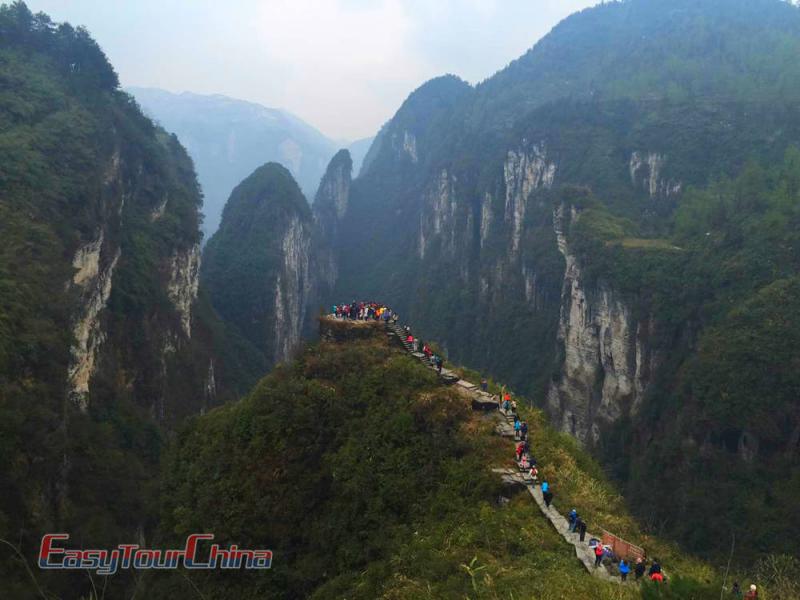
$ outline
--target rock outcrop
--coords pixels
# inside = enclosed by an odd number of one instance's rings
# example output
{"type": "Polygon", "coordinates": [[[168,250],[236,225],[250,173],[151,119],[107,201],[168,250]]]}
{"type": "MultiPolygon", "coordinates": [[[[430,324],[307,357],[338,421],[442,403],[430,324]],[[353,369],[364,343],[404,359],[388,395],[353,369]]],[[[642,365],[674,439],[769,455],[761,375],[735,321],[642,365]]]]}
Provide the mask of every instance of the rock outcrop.
{"type": "MultiPolygon", "coordinates": [[[[265,371],[274,364],[288,359],[297,348],[308,327],[309,305],[316,283],[311,255],[313,220],[309,206],[288,170],[276,163],[267,163],[255,171],[234,189],[225,207],[220,228],[207,244],[201,271],[201,280],[215,310],[230,328],[249,342],[260,355],[257,360],[265,371]]],[[[324,205],[336,214],[347,201],[337,193],[346,191],[347,183],[331,175],[327,189],[330,202],[324,205]]]]}
{"type": "Polygon", "coordinates": [[[629,173],[632,184],[647,191],[651,199],[673,196],[680,193],[682,188],[681,182],[663,178],[663,170],[667,160],[665,156],[654,152],[642,153],[635,150],[631,155],[629,163],[629,173]]]}
{"type": "Polygon", "coordinates": [[[503,167],[506,193],[505,200],[505,221],[510,224],[511,231],[510,238],[511,252],[516,253],[519,248],[520,238],[523,227],[528,199],[532,192],[542,187],[549,189],[553,184],[556,172],[556,165],[549,160],[544,146],[535,145],[528,151],[509,151],[503,167]]]}
{"type": "Polygon", "coordinates": [[[192,307],[197,297],[199,284],[200,252],[200,244],[195,244],[185,250],[176,251],[170,262],[170,269],[167,290],[168,295],[180,317],[182,329],[187,338],[191,338],[192,307]]]}
{"type": "Polygon", "coordinates": [[[636,415],[658,362],[657,354],[649,347],[648,340],[653,324],[651,319],[640,321],[634,318],[626,300],[610,286],[601,282],[587,285],[578,259],[570,249],[569,228],[581,215],[575,207],[561,204],[553,212],[553,223],[559,250],[564,257],[566,265],[564,276],[557,342],[563,346],[563,363],[560,368],[558,379],[552,382],[547,393],[547,407],[556,425],[586,445],[598,444],[604,426],[612,424],[624,415],[636,415]]]}
{"type": "Polygon", "coordinates": [[[339,245],[339,232],[349,206],[352,177],[352,161],[348,150],[340,150],[331,160],[321,181],[314,200],[313,209],[314,225],[313,248],[314,268],[320,286],[319,295],[326,300],[337,281],[338,269],[337,249],[339,245]]]}
{"type": "Polygon", "coordinates": [[[293,216],[288,224],[281,243],[282,259],[275,285],[274,316],[274,361],[279,362],[287,361],[298,347],[305,329],[310,293],[314,283],[309,266],[310,260],[311,237],[309,224],[301,220],[300,216],[293,216]]]}
{"type": "Polygon", "coordinates": [[[102,229],[97,239],[79,248],[73,260],[73,266],[78,269],[73,277],[72,283],[80,289],[80,302],[74,318],[73,334],[74,340],[71,350],[71,359],[68,371],[69,384],[68,395],[82,410],[87,410],[90,381],[95,372],[97,356],[101,346],[105,339],[105,334],[100,321],[100,314],[105,308],[112,289],[113,273],[120,256],[119,249],[105,259],[105,266],[101,267],[101,250],[103,246],[104,235],[102,229]]]}

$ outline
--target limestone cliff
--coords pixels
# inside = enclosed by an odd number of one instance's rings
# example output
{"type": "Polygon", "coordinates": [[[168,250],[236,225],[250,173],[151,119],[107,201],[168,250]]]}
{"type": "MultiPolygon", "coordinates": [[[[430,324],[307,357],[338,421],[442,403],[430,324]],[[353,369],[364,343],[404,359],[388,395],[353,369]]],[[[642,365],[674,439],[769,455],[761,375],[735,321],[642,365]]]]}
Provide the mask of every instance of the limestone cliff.
{"type": "MultiPolygon", "coordinates": [[[[313,220],[308,204],[288,170],[276,163],[268,163],[257,169],[234,189],[225,207],[220,228],[207,244],[201,271],[201,284],[208,292],[213,309],[236,334],[247,340],[258,356],[254,358],[261,366],[262,373],[276,363],[289,359],[299,345],[308,323],[309,303],[316,283],[311,256],[313,220]]],[[[331,176],[326,196],[334,213],[338,210],[337,203],[346,202],[346,196],[336,192],[346,192],[346,181],[331,176]]]]}
{"type": "Polygon", "coordinates": [[[557,341],[562,347],[563,362],[560,367],[558,378],[552,382],[547,393],[547,407],[556,425],[586,445],[599,443],[603,427],[613,423],[622,417],[636,414],[659,361],[657,353],[649,347],[648,340],[653,324],[652,318],[637,321],[625,299],[609,285],[601,282],[588,285],[584,280],[580,262],[571,249],[569,242],[569,227],[581,217],[578,209],[561,204],[553,210],[553,225],[559,249],[565,260],[565,266],[557,341]]]}
{"type": "Polygon", "coordinates": [[[556,172],[556,165],[549,160],[544,146],[534,145],[530,151],[509,151],[504,166],[504,175],[506,196],[505,201],[505,219],[511,226],[510,244],[512,253],[516,253],[519,248],[520,238],[525,217],[526,205],[529,197],[532,192],[541,187],[548,188],[552,187],[556,172]]]}
{"type": "MultiPolygon", "coordinates": [[[[122,138],[117,141],[108,159],[96,203],[95,233],[75,250],[72,265],[75,271],[66,288],[77,299],[72,318],[73,339],[68,370],[68,397],[85,412],[92,402],[106,403],[115,384],[108,384],[124,372],[122,381],[157,418],[165,419],[198,409],[193,396],[185,397],[175,392],[176,379],[185,378],[179,385],[201,390],[200,377],[193,382],[185,381],[186,373],[177,373],[177,364],[189,360],[193,309],[198,290],[199,245],[198,218],[199,196],[191,170],[185,175],[167,174],[168,163],[154,167],[148,166],[142,154],[122,138]],[[180,233],[164,238],[164,232],[179,215],[187,220],[180,233]],[[138,182],[144,177],[163,177],[160,189],[147,190],[138,182]],[[134,292],[137,281],[148,281],[147,288],[134,292]],[[143,309],[125,311],[132,301],[143,309]],[[94,393],[95,386],[104,391],[94,393]]],[[[165,161],[187,161],[185,154],[175,140],[156,131],[156,138],[165,161]]]]}
{"type": "Polygon", "coordinates": [[[275,284],[274,317],[274,361],[284,362],[290,359],[295,350],[299,347],[302,335],[305,329],[309,298],[313,283],[312,274],[309,267],[311,239],[309,224],[296,215],[290,219],[281,243],[282,259],[275,284]]]}
{"type": "Polygon", "coordinates": [[[348,150],[340,150],[331,160],[321,181],[313,205],[314,228],[313,247],[315,270],[320,288],[319,295],[321,300],[332,300],[328,298],[336,282],[338,274],[337,249],[339,245],[339,234],[341,223],[347,212],[350,200],[350,191],[352,179],[352,161],[348,150]]]}

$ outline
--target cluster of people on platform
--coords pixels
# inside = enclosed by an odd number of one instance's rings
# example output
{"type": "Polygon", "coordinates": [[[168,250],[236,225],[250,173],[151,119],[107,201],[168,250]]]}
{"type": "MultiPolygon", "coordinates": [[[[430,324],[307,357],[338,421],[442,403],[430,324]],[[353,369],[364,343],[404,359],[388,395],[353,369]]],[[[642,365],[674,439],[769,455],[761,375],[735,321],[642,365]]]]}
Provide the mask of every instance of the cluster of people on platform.
{"type": "Polygon", "coordinates": [[[354,320],[371,320],[388,322],[397,320],[397,316],[388,306],[374,302],[354,302],[332,306],[332,314],[335,318],[354,320]]]}

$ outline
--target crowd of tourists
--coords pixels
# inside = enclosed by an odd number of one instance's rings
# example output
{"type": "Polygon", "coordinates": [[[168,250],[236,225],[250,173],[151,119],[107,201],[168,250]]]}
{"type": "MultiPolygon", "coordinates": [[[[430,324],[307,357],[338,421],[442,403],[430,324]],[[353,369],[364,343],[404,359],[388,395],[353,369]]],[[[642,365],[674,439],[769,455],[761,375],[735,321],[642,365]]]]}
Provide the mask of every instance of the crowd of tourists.
{"type": "Polygon", "coordinates": [[[388,322],[390,321],[397,322],[397,315],[386,305],[374,302],[354,302],[336,305],[332,306],[332,316],[341,319],[369,321],[367,320],[388,322]]]}

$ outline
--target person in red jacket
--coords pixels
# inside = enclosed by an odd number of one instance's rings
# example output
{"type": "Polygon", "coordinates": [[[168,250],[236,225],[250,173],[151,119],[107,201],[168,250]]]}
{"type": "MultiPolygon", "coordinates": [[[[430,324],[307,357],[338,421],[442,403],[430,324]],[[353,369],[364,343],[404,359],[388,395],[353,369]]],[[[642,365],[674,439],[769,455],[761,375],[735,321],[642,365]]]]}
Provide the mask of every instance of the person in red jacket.
{"type": "Polygon", "coordinates": [[[751,584],[750,587],[749,591],[745,594],[744,598],[747,599],[757,599],[758,597],[757,587],[755,584],[751,584]]]}
{"type": "Polygon", "coordinates": [[[604,553],[603,547],[601,543],[597,543],[594,549],[595,559],[595,569],[601,565],[604,553]]]}
{"type": "Polygon", "coordinates": [[[660,572],[655,572],[657,573],[653,573],[650,577],[651,580],[655,582],[662,583],[664,580],[663,574],[660,572]]]}

